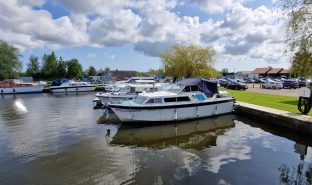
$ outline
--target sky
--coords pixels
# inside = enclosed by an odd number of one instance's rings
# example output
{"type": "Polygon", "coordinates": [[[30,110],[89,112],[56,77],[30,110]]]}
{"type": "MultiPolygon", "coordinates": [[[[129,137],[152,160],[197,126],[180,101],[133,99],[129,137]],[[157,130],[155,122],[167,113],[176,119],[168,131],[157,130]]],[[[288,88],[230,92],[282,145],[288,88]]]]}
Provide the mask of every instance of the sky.
{"type": "Polygon", "coordinates": [[[285,42],[285,16],[277,0],[88,0],[0,0],[0,39],[5,41],[19,48],[22,55],[21,59],[25,69],[31,55],[40,57],[45,53],[49,54],[53,51],[59,56],[66,60],[77,58],[86,70],[90,65],[98,69],[108,67],[112,69],[144,71],[161,68],[162,64],[159,55],[167,50],[174,44],[194,44],[216,50],[217,54],[214,67],[219,70],[226,68],[230,71],[250,71],[257,67],[279,67],[290,68],[289,57],[283,53],[287,46],[285,42]]]}

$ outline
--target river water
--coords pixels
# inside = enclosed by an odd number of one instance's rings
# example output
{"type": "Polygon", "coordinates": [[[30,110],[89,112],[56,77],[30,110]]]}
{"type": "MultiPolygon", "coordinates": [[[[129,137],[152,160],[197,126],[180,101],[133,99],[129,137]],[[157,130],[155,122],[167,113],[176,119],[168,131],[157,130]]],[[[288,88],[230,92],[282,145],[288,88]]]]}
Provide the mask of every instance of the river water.
{"type": "Polygon", "coordinates": [[[93,110],[92,100],[95,93],[88,93],[76,95],[56,95],[44,94],[9,96],[0,97],[0,185],[47,184],[51,185],[70,184],[221,184],[251,185],[288,184],[312,184],[312,152],[310,146],[312,146],[312,138],[259,122],[234,115],[228,115],[201,120],[149,126],[133,124],[120,124],[113,113],[105,114],[103,110],[93,110]]]}

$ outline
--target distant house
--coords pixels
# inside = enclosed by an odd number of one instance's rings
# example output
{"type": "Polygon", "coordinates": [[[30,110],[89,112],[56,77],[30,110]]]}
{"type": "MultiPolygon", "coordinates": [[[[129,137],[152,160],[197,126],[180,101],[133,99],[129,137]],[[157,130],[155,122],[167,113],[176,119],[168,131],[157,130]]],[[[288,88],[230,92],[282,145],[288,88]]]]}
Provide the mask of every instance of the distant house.
{"type": "Polygon", "coordinates": [[[109,71],[116,77],[116,80],[126,80],[132,77],[135,77],[137,72],[135,71],[122,71],[117,70],[113,71],[109,71]]]}
{"type": "Polygon", "coordinates": [[[92,82],[102,82],[106,84],[106,83],[110,83],[111,82],[116,81],[117,78],[116,78],[114,74],[110,72],[106,72],[106,73],[104,72],[102,76],[91,76],[89,77],[92,82]]]}
{"type": "MultiPolygon", "coordinates": [[[[277,68],[267,67],[269,68],[257,68],[251,73],[252,75],[253,74],[255,78],[257,78],[261,76],[264,77],[278,77],[285,76],[289,77],[290,70],[289,69],[277,68]]],[[[251,78],[253,77],[250,77],[251,75],[248,77],[251,78]]]]}
{"type": "Polygon", "coordinates": [[[284,76],[289,77],[290,75],[290,69],[283,69],[283,70],[279,72],[280,77],[281,76],[284,76]]]}
{"type": "Polygon", "coordinates": [[[280,72],[284,69],[282,68],[272,68],[272,69],[268,71],[267,75],[271,77],[276,77],[280,76],[280,72]]]}
{"type": "Polygon", "coordinates": [[[268,68],[257,68],[252,72],[253,76],[254,77],[258,78],[260,76],[267,76],[269,71],[273,68],[269,67],[266,67],[268,68]]]}

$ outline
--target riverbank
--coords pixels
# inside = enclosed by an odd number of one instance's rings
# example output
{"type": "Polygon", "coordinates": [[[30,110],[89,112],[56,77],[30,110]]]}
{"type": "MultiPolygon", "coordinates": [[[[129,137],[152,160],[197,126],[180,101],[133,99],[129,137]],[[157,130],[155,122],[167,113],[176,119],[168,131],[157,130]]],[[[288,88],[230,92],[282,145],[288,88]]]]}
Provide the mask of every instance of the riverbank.
{"type": "MultiPolygon", "coordinates": [[[[298,101],[298,97],[280,95],[272,94],[268,94],[256,92],[241,91],[235,90],[223,89],[227,91],[238,100],[238,101],[247,103],[266,107],[280,110],[298,114],[302,114],[298,111],[297,107],[298,101]]],[[[312,116],[312,112],[311,111],[308,115],[312,116]]]]}
{"type": "Polygon", "coordinates": [[[312,133],[312,117],[310,116],[299,114],[293,113],[286,111],[275,109],[257,105],[247,103],[243,102],[238,102],[235,106],[235,110],[240,116],[244,116],[252,119],[262,121],[269,124],[274,125],[280,126],[286,128],[291,129],[298,132],[311,135],[312,133]]]}

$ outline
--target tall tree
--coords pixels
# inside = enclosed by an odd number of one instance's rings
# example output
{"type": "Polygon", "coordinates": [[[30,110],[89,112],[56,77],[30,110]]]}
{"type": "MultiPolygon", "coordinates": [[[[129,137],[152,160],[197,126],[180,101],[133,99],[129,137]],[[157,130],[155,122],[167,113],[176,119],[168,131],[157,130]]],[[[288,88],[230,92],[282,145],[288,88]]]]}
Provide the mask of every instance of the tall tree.
{"type": "Polygon", "coordinates": [[[66,77],[67,75],[67,65],[66,61],[63,60],[62,57],[60,57],[58,62],[57,63],[57,77],[66,77]]]}
{"type": "Polygon", "coordinates": [[[225,76],[229,74],[228,68],[223,68],[221,71],[222,75],[225,76]]]}
{"type": "Polygon", "coordinates": [[[284,4],[284,8],[288,14],[287,27],[287,41],[289,44],[291,52],[292,51],[298,51],[302,46],[303,44],[307,49],[307,50],[311,51],[312,47],[312,0],[282,0],[284,4]]]}
{"type": "Polygon", "coordinates": [[[292,61],[291,70],[291,76],[296,77],[311,77],[312,75],[312,52],[308,51],[306,47],[304,46],[303,45],[295,54],[292,61]]]}
{"type": "Polygon", "coordinates": [[[17,72],[20,72],[22,68],[22,64],[19,59],[20,55],[21,57],[19,49],[11,45],[4,41],[0,40],[0,80],[6,79],[9,78],[14,78],[17,76],[17,72]]]}
{"type": "Polygon", "coordinates": [[[83,70],[81,65],[77,59],[71,59],[71,60],[67,62],[67,65],[68,69],[67,74],[69,78],[81,78],[83,75],[83,70]]]}
{"type": "Polygon", "coordinates": [[[57,60],[56,56],[54,52],[53,52],[49,55],[44,54],[42,58],[42,73],[45,77],[47,79],[52,80],[50,79],[55,79],[57,76],[57,60]]]}
{"type": "Polygon", "coordinates": [[[39,78],[40,74],[40,67],[39,58],[33,55],[31,55],[29,59],[29,64],[28,62],[27,67],[26,74],[32,76],[34,78],[39,78]]]}
{"type": "Polygon", "coordinates": [[[89,66],[88,71],[88,76],[96,76],[97,72],[95,68],[93,66],[89,66]]]}
{"type": "Polygon", "coordinates": [[[214,63],[214,59],[216,55],[215,50],[207,48],[203,48],[192,44],[187,46],[179,45],[173,45],[170,51],[163,53],[161,56],[165,73],[165,75],[172,76],[176,78],[180,78],[185,77],[185,78],[194,77],[206,77],[206,78],[218,76],[216,70],[212,67],[214,63]]]}

